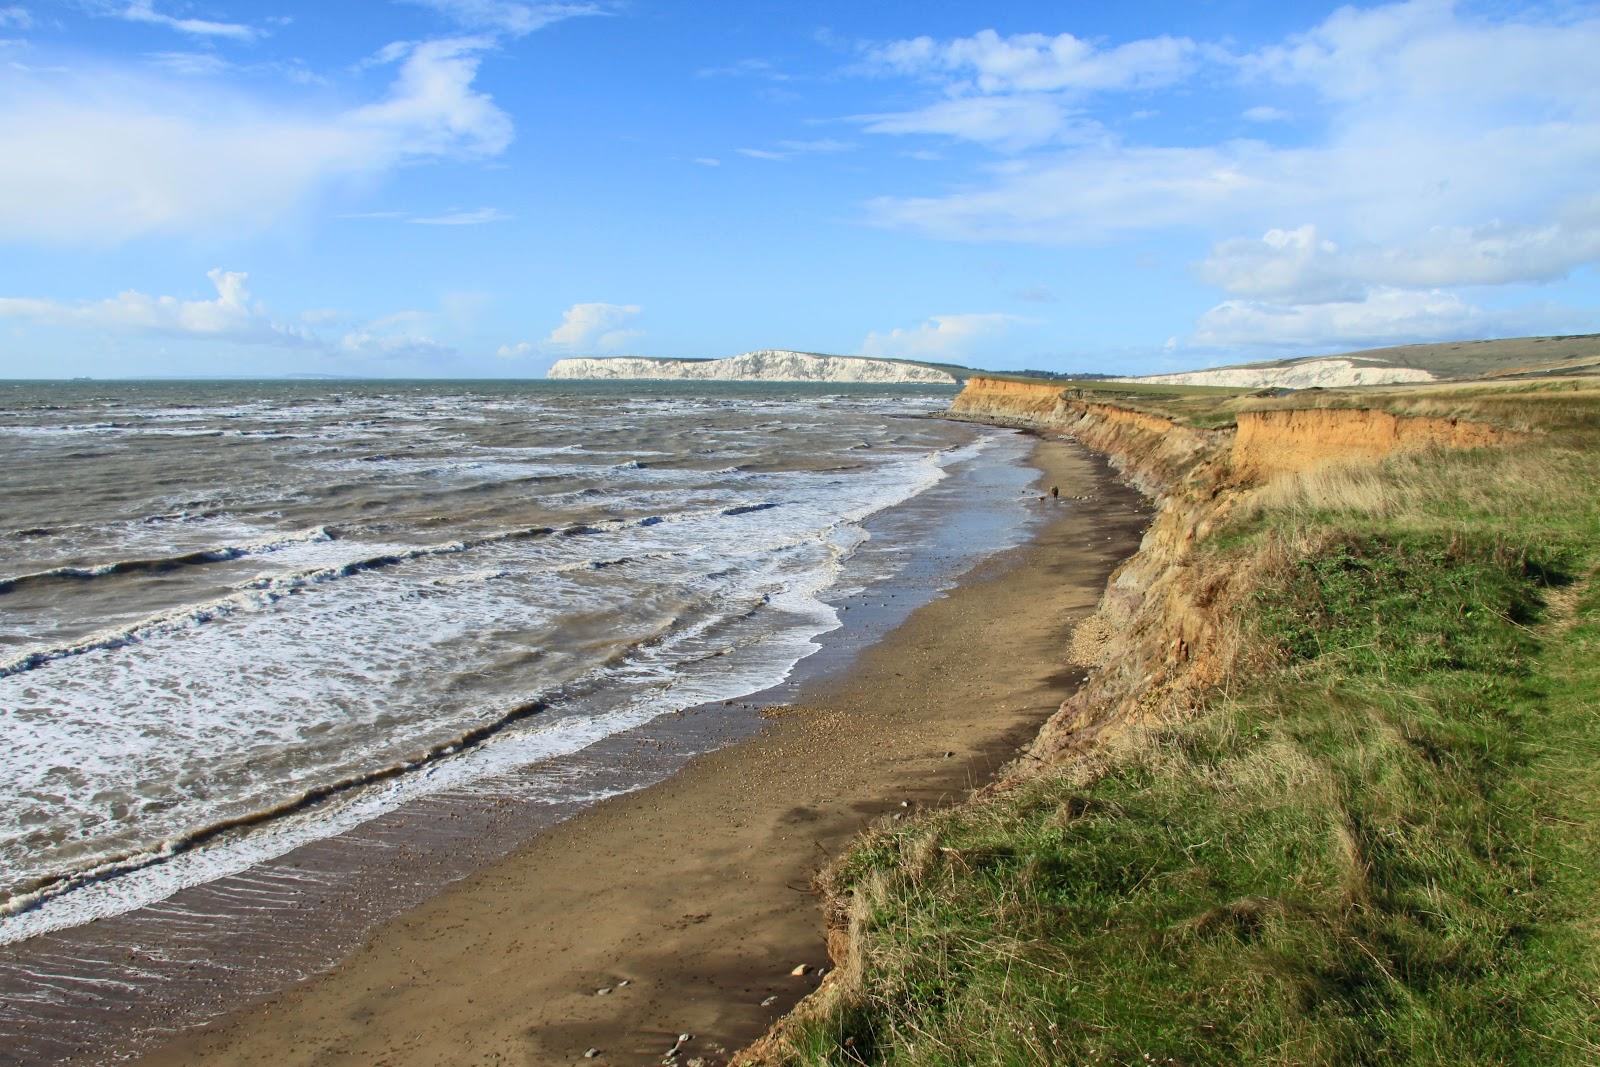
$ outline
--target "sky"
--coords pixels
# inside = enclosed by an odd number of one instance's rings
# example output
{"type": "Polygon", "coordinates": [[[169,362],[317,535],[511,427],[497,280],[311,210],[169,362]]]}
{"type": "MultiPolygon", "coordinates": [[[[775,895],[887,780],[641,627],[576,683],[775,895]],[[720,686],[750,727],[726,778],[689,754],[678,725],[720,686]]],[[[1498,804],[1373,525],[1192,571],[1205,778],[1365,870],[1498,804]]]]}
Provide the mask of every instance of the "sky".
{"type": "Polygon", "coordinates": [[[957,362],[991,368],[1144,373],[1411,342],[1600,330],[1600,4],[1415,1],[1351,6],[1209,0],[1163,3],[631,0],[251,0],[0,0],[0,377],[265,376],[534,377],[563,355],[718,357],[765,347],[957,362]]]}

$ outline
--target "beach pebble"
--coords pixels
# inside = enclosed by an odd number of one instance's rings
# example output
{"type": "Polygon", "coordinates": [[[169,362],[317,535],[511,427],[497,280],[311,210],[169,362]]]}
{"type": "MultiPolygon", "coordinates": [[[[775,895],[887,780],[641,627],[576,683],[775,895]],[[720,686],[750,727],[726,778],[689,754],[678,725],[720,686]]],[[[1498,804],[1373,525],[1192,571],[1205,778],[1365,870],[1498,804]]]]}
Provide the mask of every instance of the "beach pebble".
{"type": "Polygon", "coordinates": [[[803,964],[799,964],[790,971],[791,976],[803,976],[807,974],[810,969],[809,965],[803,964]]]}
{"type": "Polygon", "coordinates": [[[600,1055],[600,1050],[596,1048],[592,1047],[584,1052],[583,1056],[587,1059],[593,1059],[600,1055]]]}
{"type": "Polygon", "coordinates": [[[602,987],[596,990],[596,995],[601,996],[608,995],[613,992],[613,987],[602,987]]]}
{"type": "Polygon", "coordinates": [[[626,987],[631,984],[631,980],[627,979],[622,979],[617,984],[617,988],[621,988],[626,987]]]}

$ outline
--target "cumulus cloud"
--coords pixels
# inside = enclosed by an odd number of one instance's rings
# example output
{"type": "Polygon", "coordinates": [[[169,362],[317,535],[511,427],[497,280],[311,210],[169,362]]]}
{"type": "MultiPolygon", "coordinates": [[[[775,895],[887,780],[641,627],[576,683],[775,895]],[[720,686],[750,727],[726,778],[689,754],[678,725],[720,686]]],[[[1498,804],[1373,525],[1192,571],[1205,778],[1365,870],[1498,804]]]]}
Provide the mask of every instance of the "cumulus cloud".
{"type": "Polygon", "coordinates": [[[1306,348],[1321,346],[1357,347],[1430,340],[1442,337],[1478,337],[1494,331],[1497,317],[1449,292],[1379,289],[1357,300],[1295,305],[1233,300],[1221,303],[1202,315],[1192,340],[1197,346],[1306,348]]]}
{"type": "Polygon", "coordinates": [[[370,329],[360,329],[345,334],[338,343],[337,352],[342,355],[389,361],[412,360],[435,363],[454,358],[456,350],[421,333],[404,331],[377,331],[370,329]]]}
{"type": "MultiPolygon", "coordinates": [[[[1179,42],[1127,54],[1070,39],[984,35],[952,42],[919,39],[878,50],[879,70],[934,81],[945,98],[902,116],[863,116],[868,133],[943,132],[1014,154],[952,192],[879,198],[866,205],[873,222],[948,239],[1052,244],[1097,243],[1141,233],[1166,234],[1210,245],[1198,274],[1231,298],[1208,313],[1196,336],[1241,336],[1245,324],[1271,335],[1303,337],[1319,328],[1346,340],[1416,338],[1494,326],[1450,287],[1538,284],[1600,262],[1600,216],[1591,175],[1600,172],[1600,64],[1600,16],[1538,8],[1485,15],[1442,0],[1411,0],[1374,7],[1343,7],[1307,31],[1247,54],[1231,55],[1219,46],[1179,42]],[[1292,116],[1264,103],[1241,113],[1262,135],[1207,143],[1149,143],[1081,124],[1072,143],[1074,109],[1087,94],[1141,84],[1173,86],[1202,65],[1236,90],[1294,94],[1297,119],[1313,119],[1321,138],[1275,144],[1270,127],[1292,116]],[[980,117],[986,110],[1017,126],[1002,136],[956,120],[964,110],[980,117]]],[[[1201,100],[1210,83],[1194,80],[1184,90],[1201,100]]]]}
{"type": "Polygon", "coordinates": [[[1518,226],[1497,222],[1475,227],[1435,227],[1403,243],[1342,246],[1320,235],[1311,223],[1292,230],[1272,229],[1259,239],[1233,238],[1218,243],[1199,267],[1202,278],[1234,295],[1306,303],[1355,299],[1368,285],[1419,288],[1460,285],[1491,285],[1554,280],[1580,265],[1600,260],[1600,199],[1595,199],[1546,223],[1518,226]]]}
{"type": "Polygon", "coordinates": [[[955,89],[985,93],[1122,90],[1170,85],[1182,79],[1193,67],[1198,46],[1190,39],[1165,36],[1143,39],[1105,50],[1068,32],[1052,36],[1036,33],[1002,36],[990,28],[969,37],[941,41],[925,36],[892,42],[869,50],[867,64],[888,72],[953,79],[955,89]]]}
{"type": "Polygon", "coordinates": [[[576,304],[564,312],[562,323],[553,330],[546,339],[547,344],[569,350],[581,349],[596,352],[613,352],[644,335],[641,331],[621,328],[643,311],[639,305],[624,305],[596,302],[576,304]]]}
{"type": "Polygon", "coordinates": [[[860,346],[860,355],[878,357],[919,358],[944,361],[968,357],[1001,337],[1012,325],[1025,321],[1021,317],[1002,313],[970,313],[934,316],[918,326],[870,332],[860,346]]]}
{"type": "Polygon", "coordinates": [[[503,344],[497,349],[496,354],[499,358],[506,359],[520,358],[534,353],[536,349],[532,343],[524,341],[511,344],[503,344]]]}
{"type": "Polygon", "coordinates": [[[994,170],[978,187],[940,196],[883,198],[870,206],[876,220],[945,237],[1042,242],[1097,241],[1118,233],[1198,227],[1263,231],[1310,221],[1343,244],[1413,239],[1431,229],[1546,225],[1593,193],[1589,176],[1600,167],[1600,66],[1584,59],[1600,50],[1600,18],[1554,23],[1472,20],[1443,3],[1421,0],[1371,9],[1344,8],[1310,32],[1231,62],[1245,80],[1308,90],[1319,100],[1330,134],[1323,142],[1283,147],[1252,138],[1186,146],[1142,145],[1107,137],[1064,152],[1036,154],[994,170]]]}
{"type": "Polygon", "coordinates": [[[533,3],[514,0],[407,0],[412,4],[432,9],[468,29],[502,33],[512,36],[524,36],[554,23],[577,17],[605,15],[611,13],[609,5],[598,3],[533,3]]]}
{"type": "Polygon", "coordinates": [[[0,318],[121,333],[136,333],[198,338],[246,344],[263,344],[293,347],[316,347],[320,342],[305,328],[278,321],[247,292],[248,274],[214,269],[207,274],[217,293],[214,300],[184,300],[170,296],[153,296],[130,290],[106,300],[69,303],[34,298],[0,297],[0,318]]]}
{"type": "Polygon", "coordinates": [[[226,344],[259,345],[309,350],[325,354],[387,359],[441,359],[455,356],[455,350],[430,336],[430,327],[438,315],[409,309],[349,327],[333,340],[310,328],[314,326],[337,326],[345,316],[325,308],[300,314],[297,321],[285,321],[249,293],[247,273],[214,269],[206,274],[217,294],[213,299],[187,299],[128,290],[108,299],[70,302],[24,297],[0,297],[0,319],[93,331],[116,336],[158,336],[226,344]]]}
{"type": "Polygon", "coordinates": [[[1096,133],[1099,127],[1074,117],[1079,103],[1089,94],[1154,88],[1177,83],[1191,71],[1202,49],[1190,40],[1165,36],[1140,40],[1107,49],[1068,33],[1051,36],[1036,33],[1005,36],[988,29],[970,37],[941,40],[923,36],[869,48],[861,69],[872,73],[906,75],[930,81],[941,87],[943,99],[908,111],[852,116],[871,133],[934,135],[976,142],[1011,153],[1053,142],[1068,134],[1096,133]]]}
{"type": "Polygon", "coordinates": [[[285,110],[218,88],[197,94],[191,84],[168,84],[146,74],[107,70],[52,76],[17,74],[0,78],[0,181],[0,241],[112,243],[152,233],[228,235],[266,228],[333,184],[370,178],[406,163],[438,159],[493,157],[512,140],[512,120],[473,85],[487,38],[452,38],[395,46],[386,58],[399,66],[387,91],[375,102],[341,111],[285,110]]]}

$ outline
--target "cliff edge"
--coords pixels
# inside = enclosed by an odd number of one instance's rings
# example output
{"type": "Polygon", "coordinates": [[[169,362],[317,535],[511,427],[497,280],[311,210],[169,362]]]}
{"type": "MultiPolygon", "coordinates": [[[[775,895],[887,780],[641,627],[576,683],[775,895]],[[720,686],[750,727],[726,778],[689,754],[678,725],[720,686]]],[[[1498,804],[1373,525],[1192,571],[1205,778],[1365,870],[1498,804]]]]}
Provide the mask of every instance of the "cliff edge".
{"type": "Polygon", "coordinates": [[[1500,1055],[1505,1027],[1463,1023],[1503,1004],[1546,1012],[1563,1048],[1598,1018],[1584,992],[1600,961],[1586,932],[1549,981],[1548,960],[1512,936],[1539,916],[1561,915],[1563,937],[1590,921],[1593,886],[1571,840],[1493,798],[1531,795],[1587,834],[1600,820],[1592,795],[1569,786],[1575,767],[1592,768],[1592,690],[1600,604],[1590,591],[1600,550],[1592,504],[1600,391],[1580,381],[1302,398],[1188,396],[975,376],[953,403],[949,416],[1065,435],[1104,455],[1159,506],[1137,552],[1112,574],[1097,611],[1077,627],[1061,657],[1083,680],[1001,779],[959,806],[875,827],[819,877],[834,968],[816,991],[735,1063],[792,1066],[932,1062],[1278,1062],[1285,1047],[1308,1049],[1299,1062],[1360,1062],[1371,1049],[1456,1050],[1458,1061],[1506,1061],[1547,1046],[1535,1029],[1518,1055],[1500,1055]],[[1360,987],[1385,1009],[1377,1014],[1328,990],[1360,987]],[[1485,839],[1529,842],[1512,856],[1482,847],[1485,839]],[[1525,746],[1539,756],[1481,759],[1525,746]]]}

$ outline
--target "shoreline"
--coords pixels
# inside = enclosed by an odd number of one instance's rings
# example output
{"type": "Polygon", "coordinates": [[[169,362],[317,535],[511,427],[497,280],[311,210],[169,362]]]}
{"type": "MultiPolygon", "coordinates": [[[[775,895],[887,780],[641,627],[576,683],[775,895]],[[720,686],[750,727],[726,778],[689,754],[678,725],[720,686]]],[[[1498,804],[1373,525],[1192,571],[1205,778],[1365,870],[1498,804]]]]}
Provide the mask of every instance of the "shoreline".
{"type": "MultiPolygon", "coordinates": [[[[453,883],[518,851],[538,834],[606,797],[647,787],[674,773],[695,755],[733,743],[764,728],[763,707],[790,701],[802,685],[844,669],[858,652],[920,605],[948,588],[980,560],[1025,540],[1046,513],[1031,506],[1031,439],[1010,430],[950,424],[946,451],[962,451],[936,485],[867,516],[858,527],[870,536],[842,561],[835,581],[818,599],[833,609],[837,624],[811,638],[812,649],[779,682],[730,692],[660,714],[573,751],[523,762],[512,752],[510,768],[427,790],[369,818],[156,900],[0,945],[0,1066],[126,1061],[187,1030],[227,1016],[338,965],[382,924],[411,911],[453,883]]],[[[118,904],[119,879],[99,888],[118,904]]]]}
{"type": "Polygon", "coordinates": [[[990,559],[855,658],[842,672],[800,685],[794,703],[769,709],[766,728],[752,738],[701,757],[659,785],[598,804],[385,925],[336,968],[160,1046],[138,1061],[145,1064],[574,1062],[596,1047],[600,1062],[657,1062],[681,1032],[697,1035],[682,1051],[714,1063],[753,1039],[815,985],[815,968],[826,964],[821,919],[809,895],[809,878],[875,815],[958,799],[1016,753],[1071,689],[1064,646],[1072,623],[1095,608],[1110,570],[1133,548],[1148,512],[1135,492],[1121,485],[1104,461],[1065,441],[1040,439],[1030,459],[1042,485],[1063,484],[1086,496],[1039,525],[1029,543],[990,559]],[[801,962],[814,968],[804,979],[788,973],[801,962]]]}

